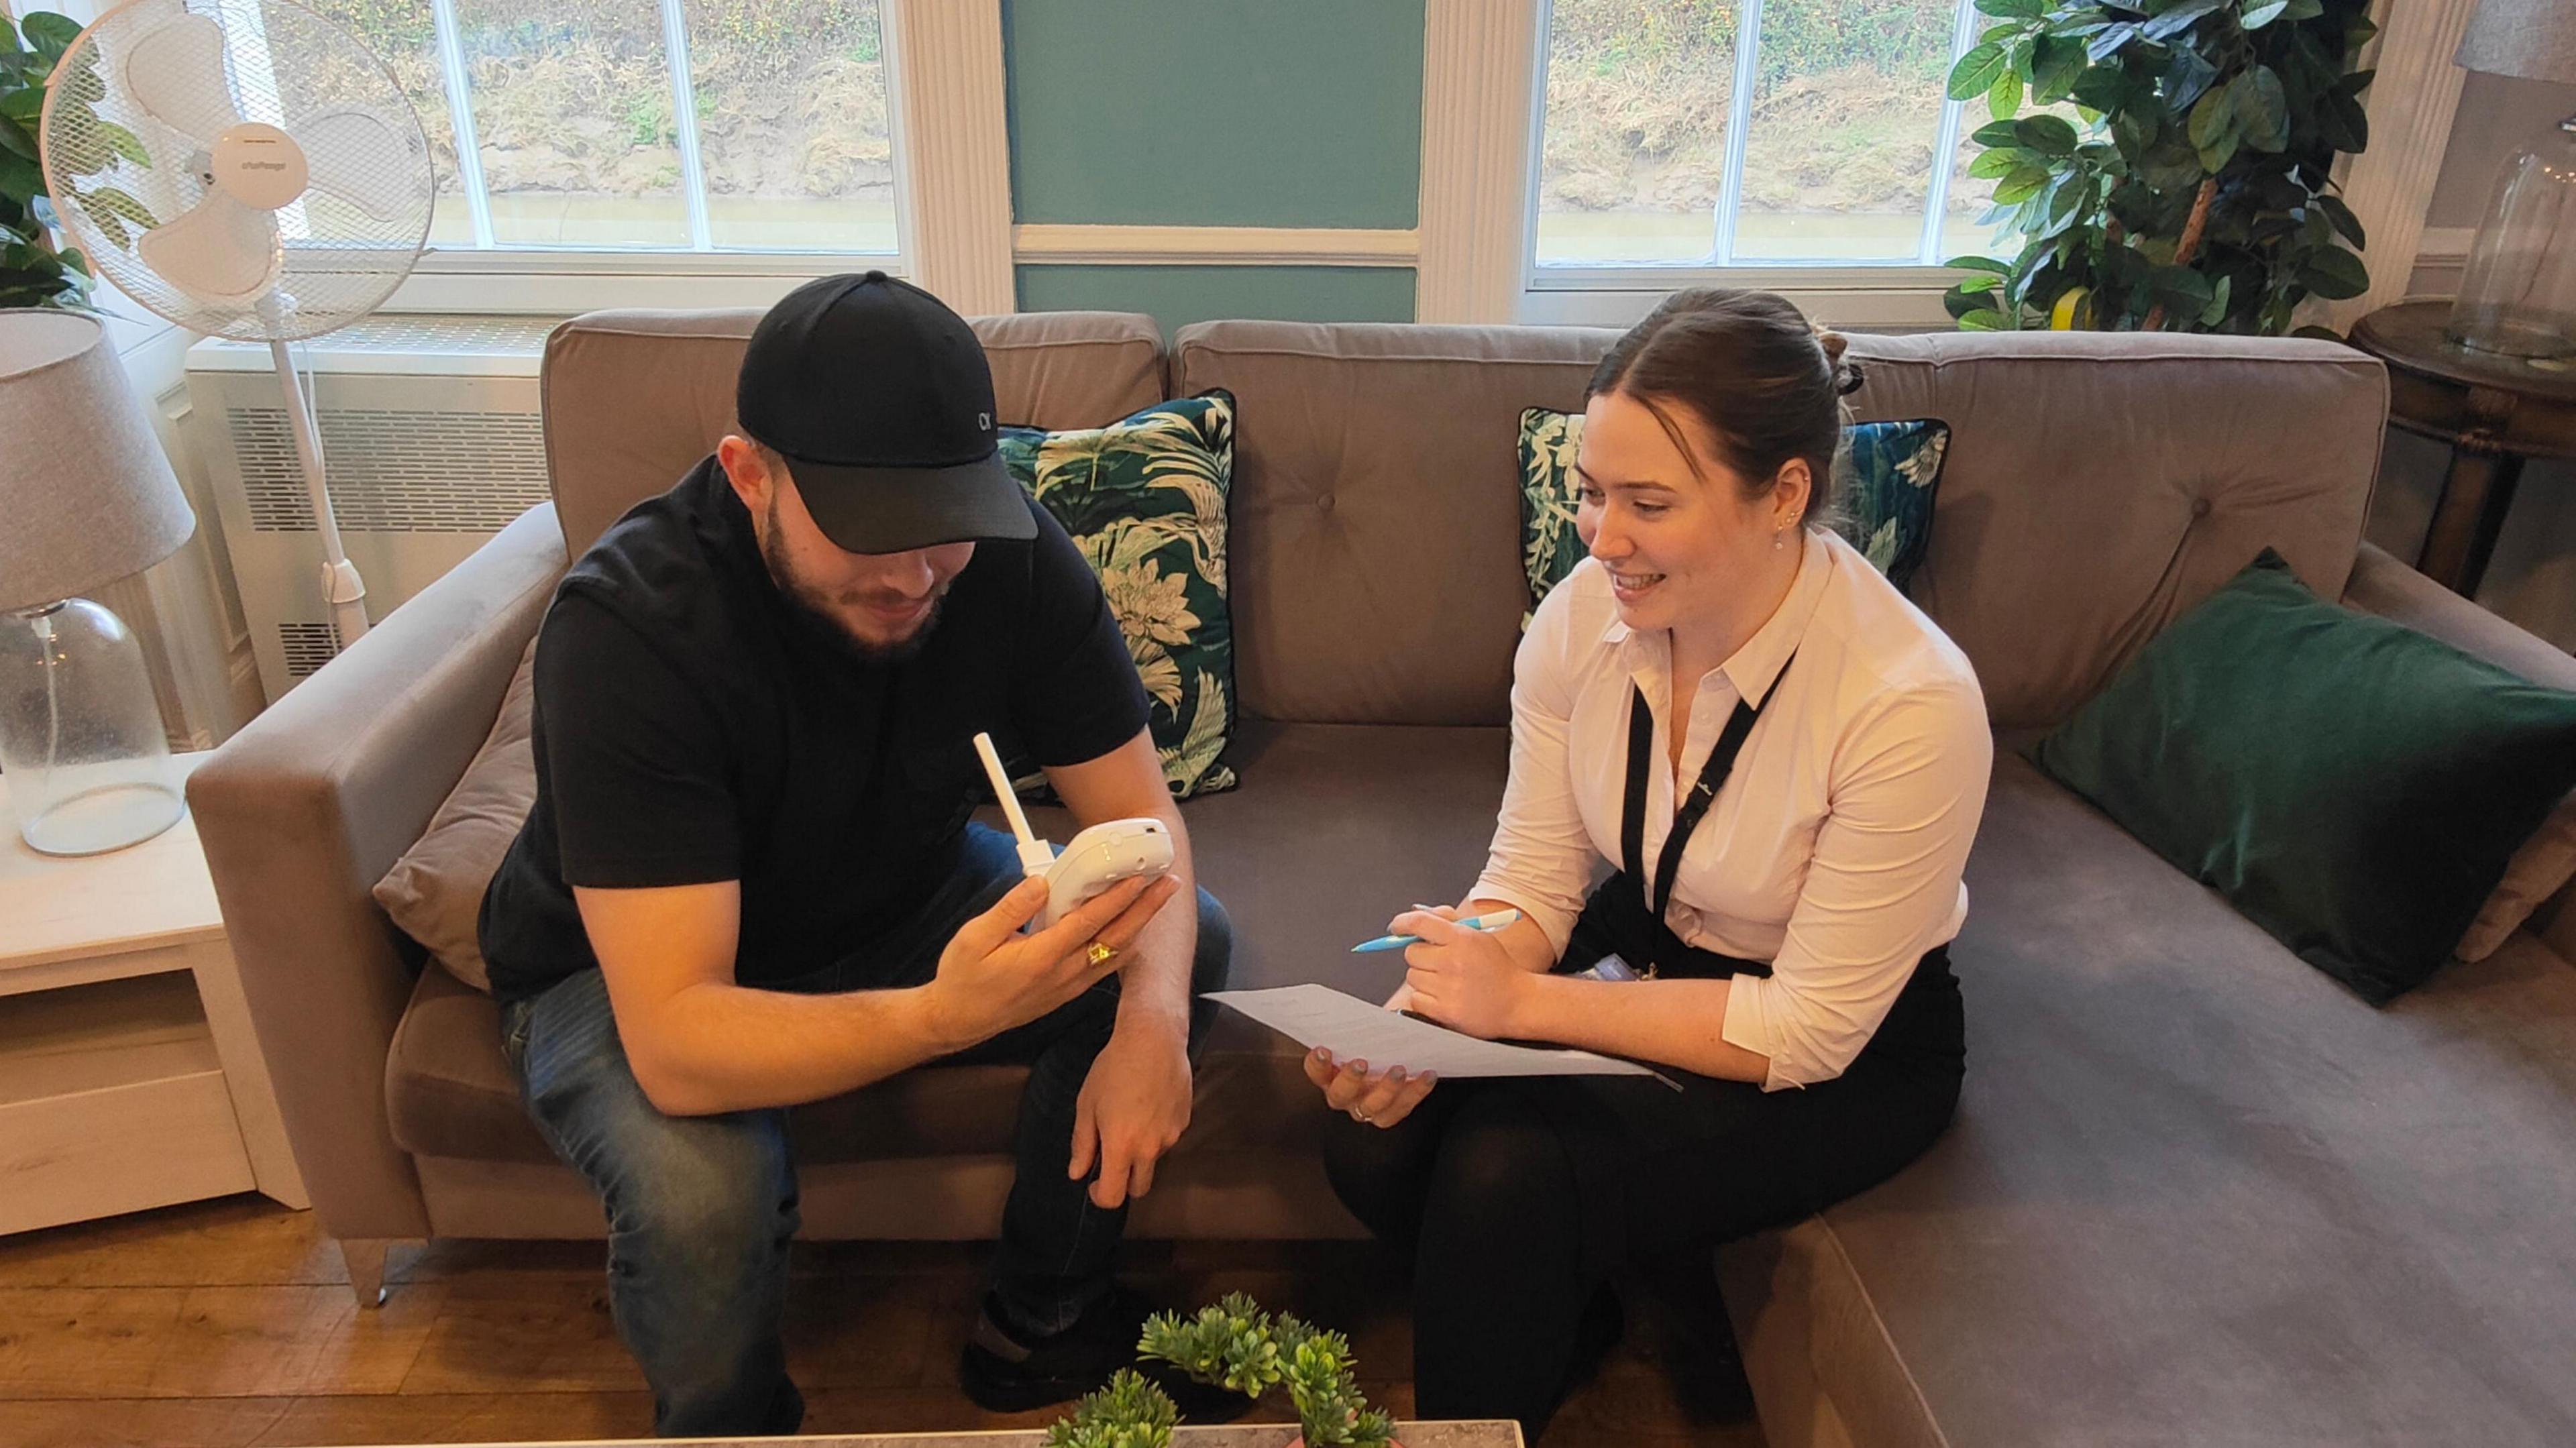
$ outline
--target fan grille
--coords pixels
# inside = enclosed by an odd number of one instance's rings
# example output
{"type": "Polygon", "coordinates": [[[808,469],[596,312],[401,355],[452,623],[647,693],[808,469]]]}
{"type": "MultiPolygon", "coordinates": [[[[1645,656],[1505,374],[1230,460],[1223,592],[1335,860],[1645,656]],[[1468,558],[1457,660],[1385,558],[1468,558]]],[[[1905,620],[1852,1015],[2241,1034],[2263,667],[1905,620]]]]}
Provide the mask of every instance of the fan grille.
{"type": "Polygon", "coordinates": [[[434,178],[427,144],[411,102],[379,60],[342,26],[287,0],[145,0],[112,11],[81,35],[59,64],[40,128],[44,167],[59,215],[94,269],[153,311],[199,332],[245,341],[301,339],[331,331],[380,305],[408,273],[428,234],[434,178]],[[212,183],[216,142],[245,120],[286,129],[311,167],[313,187],[273,213],[244,204],[212,183]],[[185,225],[157,244],[162,262],[223,257],[217,286],[202,269],[175,277],[147,262],[141,250],[151,232],[185,225]]]}

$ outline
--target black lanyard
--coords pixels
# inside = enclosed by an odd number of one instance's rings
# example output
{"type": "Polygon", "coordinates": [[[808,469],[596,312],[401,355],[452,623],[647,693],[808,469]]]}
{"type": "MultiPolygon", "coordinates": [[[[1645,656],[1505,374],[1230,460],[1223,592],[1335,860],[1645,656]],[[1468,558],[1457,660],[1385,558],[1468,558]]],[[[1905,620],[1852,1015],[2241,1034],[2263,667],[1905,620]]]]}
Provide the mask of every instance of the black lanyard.
{"type": "MultiPolygon", "coordinates": [[[[1651,928],[1660,936],[1687,842],[1706,815],[1731,772],[1753,726],[1795,659],[1791,654],[1760,701],[1740,700],[1690,792],[1677,809],[1672,827],[1656,864],[1649,899],[1651,928]]],[[[1622,868],[1628,882],[1640,879],[1648,772],[1653,765],[1653,720],[1643,690],[1633,685],[1622,831],[1622,868]]],[[[1673,728],[1685,728],[1688,712],[1676,706],[1673,728]]]]}

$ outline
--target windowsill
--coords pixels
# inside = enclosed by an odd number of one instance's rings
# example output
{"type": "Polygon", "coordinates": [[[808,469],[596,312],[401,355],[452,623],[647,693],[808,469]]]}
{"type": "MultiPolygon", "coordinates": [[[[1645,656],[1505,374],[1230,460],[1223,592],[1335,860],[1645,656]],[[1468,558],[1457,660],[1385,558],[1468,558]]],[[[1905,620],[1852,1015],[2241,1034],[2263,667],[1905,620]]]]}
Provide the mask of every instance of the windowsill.
{"type": "Polygon", "coordinates": [[[905,257],[878,253],[706,252],[533,249],[485,251],[433,248],[422,255],[409,278],[394,293],[382,310],[413,313],[570,315],[611,307],[663,308],[766,307],[803,282],[819,276],[878,269],[900,277],[910,272],[905,257]]]}
{"type": "Polygon", "coordinates": [[[1940,299],[1965,274],[1948,268],[1911,266],[1790,265],[1786,266],[1554,269],[1525,281],[1515,318],[1525,324],[1627,326],[1643,318],[1665,295],[1685,287],[1716,286],[1771,291],[1788,298],[1821,325],[1876,330],[1950,330],[1955,324],[1940,299]]]}

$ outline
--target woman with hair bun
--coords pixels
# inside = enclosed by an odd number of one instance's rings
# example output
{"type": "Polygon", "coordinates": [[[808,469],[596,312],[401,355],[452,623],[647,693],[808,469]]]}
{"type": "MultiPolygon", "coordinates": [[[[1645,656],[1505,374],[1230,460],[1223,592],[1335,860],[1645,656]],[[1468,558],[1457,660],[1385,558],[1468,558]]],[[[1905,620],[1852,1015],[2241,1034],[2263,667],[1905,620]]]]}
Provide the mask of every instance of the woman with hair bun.
{"type": "Polygon", "coordinates": [[[1515,1417],[1535,1436],[1561,1399],[1588,1335],[1616,1318],[1603,1286],[1613,1271],[1790,1222],[1884,1180],[1925,1151],[1951,1120],[1963,1075],[1965,1026],[1947,951],[1968,909],[1961,874],[1984,804],[1993,747],[1979,684],[1962,652],[1823,522],[1848,392],[1859,384],[1843,343],[1774,294],[1698,288],[1673,295],[1611,348],[1592,377],[1579,452],[1579,530],[1590,555],[1539,607],[1515,660],[1510,778],[1486,869],[1460,907],[1403,913],[1388,928],[1420,937],[1392,1006],[1477,1036],[1561,1043],[1647,1062],[1667,1078],[1557,1077],[1438,1082],[1315,1053],[1304,1064],[1337,1113],[1326,1155],[1334,1188],[1356,1216],[1414,1261],[1416,1415],[1429,1419],[1515,1417]],[[1492,935],[1458,927],[1460,914],[1511,909],[1522,918],[1492,935]]]}

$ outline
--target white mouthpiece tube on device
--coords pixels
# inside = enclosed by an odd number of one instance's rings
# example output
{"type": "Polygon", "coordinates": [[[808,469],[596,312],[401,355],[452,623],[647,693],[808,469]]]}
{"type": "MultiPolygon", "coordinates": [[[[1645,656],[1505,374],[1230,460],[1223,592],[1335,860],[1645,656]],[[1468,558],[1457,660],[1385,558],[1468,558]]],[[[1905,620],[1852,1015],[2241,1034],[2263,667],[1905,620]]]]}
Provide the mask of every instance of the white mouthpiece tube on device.
{"type": "Polygon", "coordinates": [[[1016,836],[1019,856],[1026,876],[1045,875],[1053,866],[1055,855],[1050,843],[1034,836],[1020,803],[988,733],[978,732],[973,741],[997,798],[1016,836]]]}

